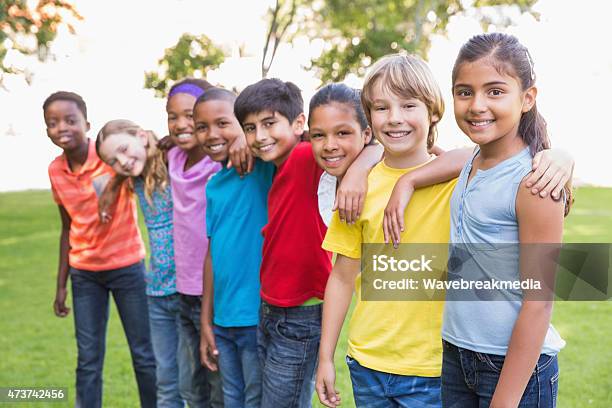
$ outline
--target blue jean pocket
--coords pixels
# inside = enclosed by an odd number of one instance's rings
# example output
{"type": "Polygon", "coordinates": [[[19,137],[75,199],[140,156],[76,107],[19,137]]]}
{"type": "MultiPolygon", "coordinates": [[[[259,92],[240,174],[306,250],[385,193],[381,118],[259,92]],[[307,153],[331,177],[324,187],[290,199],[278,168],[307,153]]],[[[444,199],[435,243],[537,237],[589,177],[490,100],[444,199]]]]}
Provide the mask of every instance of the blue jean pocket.
{"type": "Polygon", "coordinates": [[[502,369],[505,360],[505,356],[503,356],[481,353],[477,353],[489,368],[498,373],[500,373],[502,369]]]}
{"type": "Polygon", "coordinates": [[[290,342],[299,342],[301,343],[309,340],[311,332],[309,326],[301,324],[298,322],[289,322],[281,320],[278,320],[275,325],[275,330],[277,335],[284,339],[290,342]]]}

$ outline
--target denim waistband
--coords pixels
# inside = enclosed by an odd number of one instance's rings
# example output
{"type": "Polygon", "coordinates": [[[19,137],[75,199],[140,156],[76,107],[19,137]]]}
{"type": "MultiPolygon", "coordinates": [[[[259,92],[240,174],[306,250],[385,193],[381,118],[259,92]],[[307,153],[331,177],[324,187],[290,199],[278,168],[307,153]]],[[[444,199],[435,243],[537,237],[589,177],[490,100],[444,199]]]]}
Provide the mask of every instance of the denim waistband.
{"type": "Polygon", "coordinates": [[[322,313],[322,309],[323,303],[319,304],[306,306],[286,307],[281,307],[272,305],[263,301],[262,301],[261,305],[262,313],[268,315],[273,315],[281,317],[294,318],[320,318],[322,313]]]}

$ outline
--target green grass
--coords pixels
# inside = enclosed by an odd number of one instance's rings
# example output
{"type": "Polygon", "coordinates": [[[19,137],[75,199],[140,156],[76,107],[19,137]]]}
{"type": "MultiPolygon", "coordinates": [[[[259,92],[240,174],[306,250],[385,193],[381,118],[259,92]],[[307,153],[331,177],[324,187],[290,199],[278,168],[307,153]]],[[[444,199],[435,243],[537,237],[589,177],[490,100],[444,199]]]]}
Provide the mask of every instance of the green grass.
{"type": "MultiPolygon", "coordinates": [[[[69,404],[31,404],[36,407],[74,406],[74,391],[76,352],[72,315],[64,319],[55,318],[52,311],[55,288],[59,231],[59,217],[48,190],[0,194],[0,387],[56,386],[69,388],[69,404]]],[[[612,302],[558,302],[555,307],[554,324],[567,342],[567,346],[560,354],[561,373],[559,407],[612,407],[612,350],[609,339],[612,333],[612,302]]],[[[576,204],[566,222],[565,242],[612,242],[612,189],[582,188],[577,191],[576,204]]],[[[109,326],[104,377],[104,404],[110,407],[132,407],[138,405],[138,397],[128,349],[120,322],[113,305],[109,326]]],[[[353,406],[350,380],[344,359],[346,348],[346,330],[343,331],[336,357],[338,385],[345,406],[353,406]]],[[[17,404],[22,408],[28,404],[17,404]]]]}

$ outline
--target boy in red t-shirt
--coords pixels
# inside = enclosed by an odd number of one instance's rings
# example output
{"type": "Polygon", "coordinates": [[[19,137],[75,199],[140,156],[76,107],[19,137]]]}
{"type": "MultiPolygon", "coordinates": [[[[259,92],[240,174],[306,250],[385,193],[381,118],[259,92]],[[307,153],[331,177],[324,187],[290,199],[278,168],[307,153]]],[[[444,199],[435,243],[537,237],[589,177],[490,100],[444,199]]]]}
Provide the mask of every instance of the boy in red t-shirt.
{"type": "Polygon", "coordinates": [[[114,173],[96,154],[95,143],[87,139],[86,132],[90,129],[85,102],[78,94],[62,91],[50,95],[42,105],[48,138],[64,151],[48,166],[54,201],[58,204],[62,225],[56,295],[54,303],[55,314],[59,317],[66,317],[70,310],[65,304],[67,293],[66,286],[69,275],[71,280],[76,340],[78,349],[75,405],[94,408],[102,406],[102,377],[107,323],[109,315],[109,292],[112,292],[123,325],[130,349],[142,407],[156,407],[156,379],[155,362],[150,336],[144,276],[144,247],[137,224],[135,203],[127,186],[123,186],[119,194],[113,219],[105,225],[98,220],[98,196],[114,173]]]}
{"type": "MultiPolygon", "coordinates": [[[[301,92],[294,83],[271,79],[264,79],[244,89],[235,102],[234,111],[244,130],[248,143],[255,155],[265,161],[273,162],[277,169],[268,197],[268,224],[261,230],[264,237],[262,260],[260,272],[262,304],[258,329],[258,350],[262,364],[262,407],[311,407],[321,326],[322,301],[326,284],[331,268],[331,254],[321,248],[327,228],[320,214],[318,193],[323,171],[315,161],[310,143],[300,142],[305,122],[301,92]]],[[[380,158],[380,152],[369,152],[361,156],[353,170],[365,181],[369,170],[380,158]]]]}

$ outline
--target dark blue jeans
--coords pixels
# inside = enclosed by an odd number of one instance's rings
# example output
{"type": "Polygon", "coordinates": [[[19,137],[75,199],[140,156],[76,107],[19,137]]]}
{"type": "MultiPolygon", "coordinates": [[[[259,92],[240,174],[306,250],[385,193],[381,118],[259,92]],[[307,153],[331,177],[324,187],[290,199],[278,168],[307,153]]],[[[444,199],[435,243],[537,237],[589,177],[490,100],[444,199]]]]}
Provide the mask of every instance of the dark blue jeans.
{"type": "Polygon", "coordinates": [[[179,336],[179,347],[177,356],[179,367],[179,384],[181,395],[191,408],[202,407],[223,408],[223,392],[219,371],[213,372],[209,371],[201,363],[199,348],[200,342],[200,324],[201,296],[179,294],[179,317],[180,321],[179,336]]]}
{"type": "Polygon", "coordinates": [[[222,379],[225,408],[259,408],[261,404],[261,368],[257,352],[257,326],[237,327],[221,327],[215,325],[213,329],[217,348],[219,352],[218,361],[222,379]]]}
{"type": "Polygon", "coordinates": [[[141,407],[156,407],[156,369],[150,334],[144,275],[144,263],[140,262],[126,267],[107,271],[93,272],[70,268],[76,337],[78,350],[78,360],[76,374],[76,407],[97,408],[102,406],[102,376],[105,351],[105,342],[109,310],[109,292],[113,295],[129,346],[139,391],[141,407]]]}
{"type": "Polygon", "coordinates": [[[426,377],[399,375],[374,370],[363,366],[347,355],[346,360],[349,368],[355,401],[357,408],[437,408],[441,407],[440,392],[440,377],[426,377]]]}
{"type": "MultiPolygon", "coordinates": [[[[443,408],[488,408],[497,385],[505,357],[498,355],[480,353],[457,347],[449,342],[443,341],[442,394],[443,408]]],[[[519,408],[550,408],[556,406],[559,372],[557,357],[542,354],[539,359],[529,381],[519,404],[519,408]]]]}
{"type": "Polygon", "coordinates": [[[262,367],[262,407],[289,408],[296,408],[310,407],[314,388],[314,377],[316,369],[321,330],[322,305],[291,307],[287,308],[272,306],[262,301],[258,331],[258,352],[262,367]]]}

